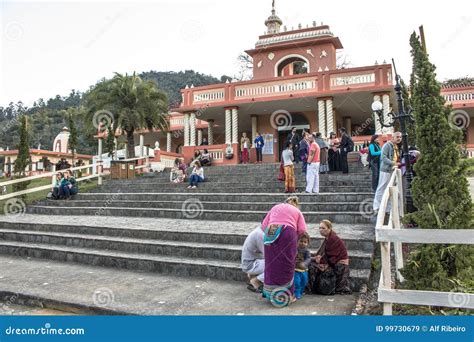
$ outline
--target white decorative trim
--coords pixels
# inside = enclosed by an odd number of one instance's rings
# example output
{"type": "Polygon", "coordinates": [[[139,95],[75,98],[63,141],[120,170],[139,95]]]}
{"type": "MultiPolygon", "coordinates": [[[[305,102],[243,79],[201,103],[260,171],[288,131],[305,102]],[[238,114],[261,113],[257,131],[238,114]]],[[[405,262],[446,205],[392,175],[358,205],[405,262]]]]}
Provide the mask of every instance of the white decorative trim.
{"type": "Polygon", "coordinates": [[[202,143],[202,129],[198,129],[197,132],[197,144],[199,147],[202,143]]]}
{"type": "Polygon", "coordinates": [[[208,143],[209,145],[213,145],[214,141],[213,140],[213,121],[208,121],[208,143]]]}
{"type": "Polygon", "coordinates": [[[256,47],[284,42],[303,39],[319,37],[334,37],[333,33],[327,29],[316,29],[316,30],[294,33],[289,33],[287,34],[274,36],[266,38],[259,39],[256,44],[256,47]]]}

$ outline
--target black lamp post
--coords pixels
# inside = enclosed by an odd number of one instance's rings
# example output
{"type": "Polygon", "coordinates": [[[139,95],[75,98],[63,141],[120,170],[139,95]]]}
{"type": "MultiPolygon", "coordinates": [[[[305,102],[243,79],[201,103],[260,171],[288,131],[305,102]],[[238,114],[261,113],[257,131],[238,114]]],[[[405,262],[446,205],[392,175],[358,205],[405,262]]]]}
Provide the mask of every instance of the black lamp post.
{"type": "Polygon", "coordinates": [[[396,71],[394,60],[392,58],[395,74],[396,84],[394,88],[395,89],[399,113],[394,113],[393,111],[387,114],[390,118],[389,123],[384,121],[383,104],[379,101],[375,101],[372,105],[373,112],[377,114],[380,123],[382,127],[394,127],[395,122],[399,120],[400,124],[400,128],[402,135],[402,154],[406,169],[405,175],[407,183],[407,188],[405,194],[407,212],[414,212],[416,209],[413,204],[413,200],[411,192],[411,183],[413,179],[413,172],[409,157],[409,151],[408,136],[406,128],[408,123],[413,123],[414,121],[412,114],[412,109],[409,109],[407,113],[405,112],[404,103],[402,96],[402,89],[400,83],[400,77],[396,71]]]}

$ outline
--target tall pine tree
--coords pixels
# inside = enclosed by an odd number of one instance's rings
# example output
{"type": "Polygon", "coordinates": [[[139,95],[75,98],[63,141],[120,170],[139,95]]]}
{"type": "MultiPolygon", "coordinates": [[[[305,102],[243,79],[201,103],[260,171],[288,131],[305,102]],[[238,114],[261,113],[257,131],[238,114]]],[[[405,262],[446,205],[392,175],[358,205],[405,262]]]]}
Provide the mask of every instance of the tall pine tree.
{"type": "MultiPolygon", "coordinates": [[[[436,81],[435,66],[430,62],[426,53],[422,48],[418,36],[413,32],[410,42],[413,61],[412,96],[412,105],[414,109],[417,145],[421,153],[421,157],[414,166],[416,176],[412,184],[413,199],[418,211],[409,215],[409,219],[413,220],[421,228],[464,229],[472,227],[472,204],[468,188],[468,184],[460,158],[459,144],[461,140],[461,131],[450,127],[448,119],[451,108],[444,106],[445,102],[440,93],[440,84],[436,81]]],[[[472,290],[474,255],[472,246],[431,244],[418,246],[411,254],[403,272],[406,279],[405,286],[412,289],[435,290],[459,290],[460,283],[466,292],[472,290]]]]}
{"type": "MultiPolygon", "coordinates": [[[[18,154],[16,159],[14,163],[14,178],[22,178],[26,176],[26,170],[30,163],[29,143],[28,128],[28,120],[27,116],[23,114],[19,118],[19,131],[20,141],[18,147],[18,154]]],[[[18,183],[13,185],[13,192],[21,191],[26,189],[30,181],[18,183]]],[[[21,196],[24,200],[25,195],[21,196]]]]}
{"type": "Polygon", "coordinates": [[[71,151],[72,155],[72,164],[73,168],[75,166],[76,152],[78,144],[78,134],[75,122],[75,114],[76,110],[73,108],[71,108],[67,110],[67,116],[69,128],[70,133],[68,141],[68,149],[71,151]]]}

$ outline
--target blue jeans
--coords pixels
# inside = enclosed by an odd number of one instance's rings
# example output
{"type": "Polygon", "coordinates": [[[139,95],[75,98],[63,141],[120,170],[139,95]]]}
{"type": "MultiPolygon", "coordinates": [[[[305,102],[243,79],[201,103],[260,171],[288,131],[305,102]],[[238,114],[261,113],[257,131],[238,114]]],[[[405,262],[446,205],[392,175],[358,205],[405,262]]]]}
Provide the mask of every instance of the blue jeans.
{"type": "Polygon", "coordinates": [[[301,298],[304,292],[306,286],[308,282],[308,272],[301,272],[295,271],[294,278],[295,292],[295,296],[298,300],[299,299],[301,298]]]}
{"type": "Polygon", "coordinates": [[[199,182],[203,182],[203,179],[199,176],[195,174],[192,174],[189,179],[189,185],[192,186],[197,186],[197,185],[199,182]]]}
{"type": "Polygon", "coordinates": [[[63,186],[59,186],[59,197],[62,198],[69,198],[71,194],[70,193],[70,187],[69,189],[68,185],[61,185],[63,186]]]}

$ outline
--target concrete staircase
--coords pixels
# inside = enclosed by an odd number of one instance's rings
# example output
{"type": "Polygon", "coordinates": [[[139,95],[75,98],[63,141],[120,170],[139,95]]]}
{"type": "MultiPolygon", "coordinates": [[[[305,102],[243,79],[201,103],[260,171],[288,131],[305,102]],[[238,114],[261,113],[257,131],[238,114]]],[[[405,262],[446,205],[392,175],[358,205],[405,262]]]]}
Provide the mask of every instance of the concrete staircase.
{"type": "MultiPolygon", "coordinates": [[[[284,184],[276,180],[279,166],[275,164],[210,167],[205,169],[206,182],[200,184],[198,189],[186,189],[187,184],[169,184],[169,172],[158,174],[148,174],[133,180],[109,180],[105,185],[91,193],[82,193],[67,201],[44,200],[27,208],[27,214],[19,217],[0,217],[0,254],[47,259],[91,265],[162,273],[186,277],[192,276],[231,281],[241,281],[245,278],[239,267],[241,247],[247,234],[258,225],[272,205],[283,201],[288,195],[283,193],[284,184]]],[[[369,277],[372,258],[374,233],[370,220],[361,208],[361,203],[373,197],[368,170],[352,164],[350,174],[335,173],[321,176],[321,194],[298,194],[312,240],[310,248],[315,249],[322,243],[316,226],[321,219],[329,219],[335,223],[335,230],[344,240],[348,248],[351,261],[351,276],[353,289],[357,291],[369,277]]],[[[298,166],[296,171],[298,190],[304,191],[304,178],[298,166]]]]}

